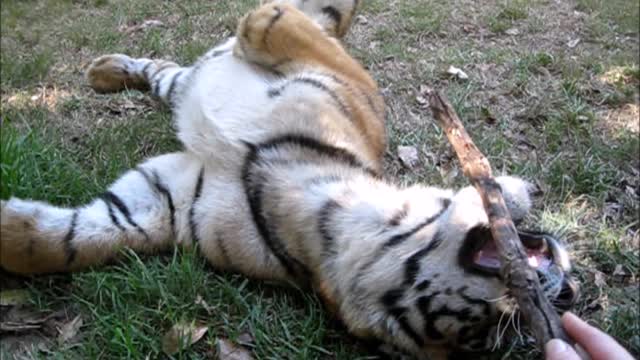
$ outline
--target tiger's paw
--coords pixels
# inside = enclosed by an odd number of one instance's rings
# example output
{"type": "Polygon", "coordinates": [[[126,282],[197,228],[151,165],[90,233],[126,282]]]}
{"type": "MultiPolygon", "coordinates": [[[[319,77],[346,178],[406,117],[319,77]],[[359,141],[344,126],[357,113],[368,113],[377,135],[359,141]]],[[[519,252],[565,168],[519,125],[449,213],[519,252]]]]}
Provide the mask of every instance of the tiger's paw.
{"type": "Polygon", "coordinates": [[[144,90],[148,89],[148,84],[143,75],[135,71],[136,61],[130,57],[122,54],[112,54],[99,57],[93,60],[86,73],[86,77],[89,84],[96,92],[102,93],[117,92],[126,89],[133,89],[144,90]]]}
{"type": "Polygon", "coordinates": [[[234,49],[235,55],[248,61],[269,67],[274,67],[292,60],[301,60],[306,50],[311,50],[315,41],[325,41],[322,29],[291,4],[278,2],[265,4],[256,10],[246,15],[239,23],[237,34],[238,41],[234,49]]]}
{"type": "Polygon", "coordinates": [[[18,273],[24,273],[29,259],[25,259],[25,254],[28,254],[32,237],[32,233],[35,228],[35,218],[24,211],[20,200],[12,199],[8,201],[2,200],[0,204],[0,266],[6,270],[18,273]]]}
{"type": "Polygon", "coordinates": [[[60,238],[60,234],[54,233],[44,234],[39,227],[40,222],[46,214],[45,205],[41,203],[13,198],[8,201],[1,201],[0,206],[0,267],[8,271],[21,274],[29,274],[47,271],[47,266],[63,261],[55,250],[59,246],[54,239],[60,238]]]}

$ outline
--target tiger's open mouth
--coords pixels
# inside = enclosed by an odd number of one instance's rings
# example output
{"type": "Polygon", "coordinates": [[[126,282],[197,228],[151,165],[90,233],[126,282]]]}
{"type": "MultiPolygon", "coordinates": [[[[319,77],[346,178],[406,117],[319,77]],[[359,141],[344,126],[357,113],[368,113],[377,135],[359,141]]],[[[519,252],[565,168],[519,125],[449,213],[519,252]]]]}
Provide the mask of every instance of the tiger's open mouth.
{"type": "MultiPolygon", "coordinates": [[[[553,303],[560,309],[569,309],[578,297],[578,286],[567,274],[570,270],[570,262],[568,252],[557,239],[547,233],[523,231],[518,230],[518,234],[525,249],[529,265],[537,270],[546,293],[549,289],[548,296],[553,299],[553,303]]],[[[459,262],[466,270],[480,275],[500,277],[501,259],[495,242],[488,227],[484,226],[478,226],[470,229],[459,253],[459,262]]]]}
{"type": "MultiPolygon", "coordinates": [[[[498,275],[502,264],[495,241],[491,235],[489,228],[485,227],[477,227],[470,230],[460,252],[460,258],[462,265],[469,269],[492,275],[498,275]]],[[[551,266],[555,265],[559,267],[564,271],[570,271],[570,263],[568,254],[559,241],[549,234],[540,232],[518,231],[520,239],[525,249],[529,265],[539,271],[546,272],[551,266]]]]}

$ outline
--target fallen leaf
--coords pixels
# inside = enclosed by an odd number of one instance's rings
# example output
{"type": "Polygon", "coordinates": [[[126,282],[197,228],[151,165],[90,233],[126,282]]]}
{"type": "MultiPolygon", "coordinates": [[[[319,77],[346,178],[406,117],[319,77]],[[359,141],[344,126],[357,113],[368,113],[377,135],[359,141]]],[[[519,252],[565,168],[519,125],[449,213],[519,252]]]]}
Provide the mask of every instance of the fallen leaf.
{"type": "Polygon", "coordinates": [[[368,24],[368,19],[363,15],[360,15],[356,16],[356,22],[360,24],[364,25],[368,24]]]}
{"type": "Polygon", "coordinates": [[[475,32],[475,26],[471,24],[464,24],[462,27],[463,31],[467,33],[475,32]]]}
{"type": "Polygon", "coordinates": [[[419,162],[417,149],[413,146],[398,146],[397,153],[398,151],[398,157],[403,165],[408,168],[414,168],[419,162]]]}
{"type": "Polygon", "coordinates": [[[158,20],[150,19],[152,20],[145,20],[143,23],[131,26],[127,26],[125,25],[121,26],[118,30],[125,33],[126,34],[130,34],[138,31],[145,30],[151,28],[164,26],[164,23],[158,20]]]}
{"type": "Polygon", "coordinates": [[[508,35],[515,36],[520,34],[520,31],[516,28],[511,28],[507,30],[504,32],[508,35]]]}
{"type": "Polygon", "coordinates": [[[211,306],[203,299],[201,295],[197,295],[196,297],[195,304],[203,307],[207,313],[211,315],[214,312],[215,308],[216,307],[211,306]]]}
{"type": "Polygon", "coordinates": [[[200,340],[204,336],[208,329],[208,326],[198,326],[193,322],[189,323],[179,323],[174,325],[162,338],[162,351],[169,355],[172,355],[178,352],[183,348],[194,344],[200,340]]]}
{"type": "Polygon", "coordinates": [[[249,351],[235,344],[228,340],[224,339],[218,339],[216,346],[219,360],[253,360],[253,357],[249,351]]]}
{"type": "Polygon", "coordinates": [[[79,315],[75,317],[75,318],[58,329],[59,332],[58,341],[59,344],[63,344],[68,342],[74,338],[78,333],[80,328],[82,327],[83,323],[82,317],[79,315]]]}
{"type": "Polygon", "coordinates": [[[453,66],[450,66],[447,71],[447,73],[459,79],[464,80],[468,79],[469,77],[465,72],[458,68],[453,66]]]}
{"type": "Polygon", "coordinates": [[[579,44],[580,40],[580,38],[575,38],[577,39],[570,40],[567,44],[568,47],[570,48],[574,48],[579,44]]]}
{"type": "Polygon", "coordinates": [[[422,109],[423,108],[427,108],[428,106],[428,102],[426,98],[423,96],[420,95],[416,96],[416,101],[422,109]]]}
{"type": "Polygon", "coordinates": [[[599,288],[603,288],[607,286],[607,283],[605,279],[605,275],[601,272],[596,270],[595,275],[595,282],[594,280],[595,285],[599,288]]]}
{"type": "Polygon", "coordinates": [[[10,290],[4,290],[0,291],[0,306],[10,306],[21,305],[27,303],[28,299],[28,291],[23,289],[14,289],[10,290]]]}
{"type": "Polygon", "coordinates": [[[619,264],[615,267],[613,274],[615,276],[626,277],[627,275],[627,274],[624,269],[623,265],[619,264]]]}
{"type": "Polygon", "coordinates": [[[253,336],[249,333],[247,333],[245,332],[238,336],[237,340],[240,345],[249,347],[253,347],[254,345],[254,340],[253,336]]]}

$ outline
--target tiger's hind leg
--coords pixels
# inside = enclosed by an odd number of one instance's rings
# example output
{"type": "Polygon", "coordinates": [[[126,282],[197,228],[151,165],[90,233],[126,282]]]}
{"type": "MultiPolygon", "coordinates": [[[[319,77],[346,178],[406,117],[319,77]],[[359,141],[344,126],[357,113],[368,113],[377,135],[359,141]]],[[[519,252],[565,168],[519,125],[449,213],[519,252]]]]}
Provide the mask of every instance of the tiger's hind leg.
{"type": "Polygon", "coordinates": [[[149,90],[154,96],[170,106],[175,103],[175,99],[192,68],[182,67],[173,62],[165,60],[141,58],[134,58],[121,54],[103,55],[93,61],[86,72],[86,76],[90,86],[96,91],[100,93],[118,92],[126,89],[149,90]]]}
{"type": "Polygon", "coordinates": [[[347,32],[350,26],[358,4],[359,0],[264,0],[260,3],[265,4],[276,2],[283,3],[290,3],[300,10],[319,25],[328,35],[339,38],[343,37],[347,32]]]}
{"type": "Polygon", "coordinates": [[[296,73],[306,68],[324,69],[342,76],[358,83],[368,90],[377,91],[377,86],[373,80],[357,61],[352,58],[344,49],[338,40],[327,35],[319,25],[303,12],[289,3],[276,1],[267,4],[248,14],[240,21],[236,34],[237,40],[234,50],[235,55],[250,62],[258,64],[284,74],[296,73]]]}
{"type": "Polygon", "coordinates": [[[102,195],[85,206],[74,208],[63,208],[42,202],[12,198],[8,201],[2,201],[0,211],[0,267],[15,273],[28,274],[71,271],[101,264],[117,255],[119,249],[126,247],[142,252],[156,252],[168,248],[175,243],[191,246],[194,203],[202,189],[203,164],[195,157],[187,153],[175,153],[152,158],[122,176],[102,195]]]}

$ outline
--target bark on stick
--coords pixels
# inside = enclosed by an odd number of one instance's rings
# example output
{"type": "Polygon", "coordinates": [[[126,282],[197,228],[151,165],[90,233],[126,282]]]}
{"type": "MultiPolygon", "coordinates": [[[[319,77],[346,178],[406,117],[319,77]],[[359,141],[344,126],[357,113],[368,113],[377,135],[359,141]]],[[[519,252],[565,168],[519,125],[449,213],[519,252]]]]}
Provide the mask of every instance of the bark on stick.
{"type": "Polygon", "coordinates": [[[526,254],[503,198],[500,187],[492,175],[491,167],[487,159],[478,149],[466,131],[455,111],[447,99],[436,91],[428,90],[426,94],[431,111],[453,147],[461,164],[463,171],[480,194],[490,224],[491,232],[496,244],[502,262],[501,273],[506,285],[517,302],[525,322],[533,332],[540,350],[544,352],[544,345],[553,338],[559,338],[571,344],[573,343],[562,327],[560,318],[542,291],[538,277],[534,269],[528,265],[526,254]]]}

